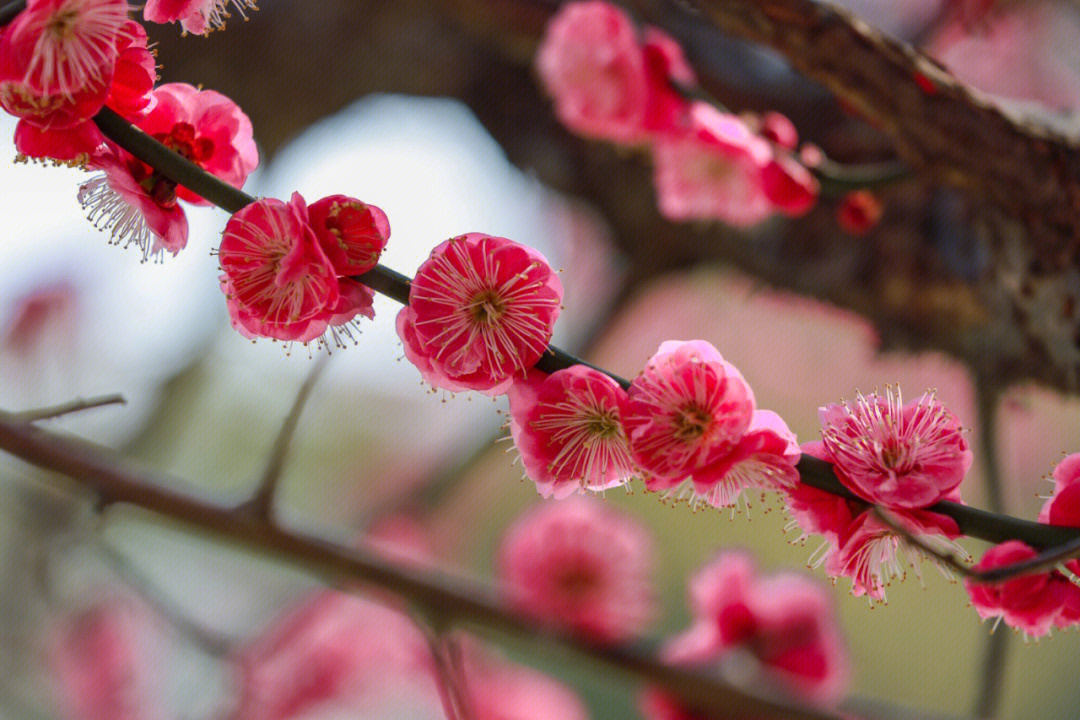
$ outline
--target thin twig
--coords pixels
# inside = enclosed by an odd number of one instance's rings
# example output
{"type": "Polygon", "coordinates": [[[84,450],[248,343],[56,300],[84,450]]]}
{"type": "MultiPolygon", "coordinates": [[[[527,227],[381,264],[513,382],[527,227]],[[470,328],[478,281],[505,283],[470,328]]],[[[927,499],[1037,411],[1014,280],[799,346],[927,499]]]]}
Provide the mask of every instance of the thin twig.
{"type": "Polygon", "coordinates": [[[913,534],[896,519],[880,507],[874,507],[873,512],[878,519],[902,537],[905,541],[937,559],[959,574],[975,583],[986,584],[998,583],[1013,578],[1052,570],[1065,561],[1080,557],[1080,536],[1059,546],[1052,547],[1031,559],[984,571],[976,570],[961,562],[951,554],[934,548],[913,534]]]}
{"type": "Polygon", "coordinates": [[[272,518],[274,501],[281,475],[291,442],[297,428],[301,414],[312,391],[324,371],[330,356],[321,354],[311,369],[299,390],[274,442],[268,463],[253,497],[247,504],[248,510],[257,516],[267,520],[272,518]]]}
{"type": "Polygon", "coordinates": [[[184,637],[209,656],[219,658],[227,656],[232,651],[232,643],[227,639],[193,621],[132,562],[126,556],[103,539],[99,538],[95,544],[104,559],[121,580],[147,602],[170,624],[184,637]]]}
{"type": "Polygon", "coordinates": [[[635,648],[603,646],[521,616],[504,607],[492,592],[471,580],[413,567],[397,567],[375,554],[356,548],[349,548],[287,530],[234,508],[223,507],[168,489],[182,481],[149,471],[109,448],[12,420],[10,414],[0,412],[0,448],[36,465],[68,476],[77,486],[93,491],[107,504],[127,503],[236,544],[277,558],[336,585],[348,581],[366,582],[408,599],[424,612],[493,632],[504,633],[533,642],[545,640],[635,680],[662,687],[706,715],[729,718],[782,717],[788,720],[836,720],[838,714],[753,690],[734,687],[700,671],[666,665],[653,654],[635,648]]]}
{"type": "Polygon", "coordinates": [[[445,632],[436,630],[421,622],[417,622],[428,643],[432,656],[438,693],[448,720],[475,720],[471,708],[471,700],[461,665],[461,656],[456,642],[445,632]]]}
{"type": "Polygon", "coordinates": [[[125,405],[127,400],[119,393],[93,397],[85,399],[77,398],[61,404],[14,413],[14,417],[23,422],[34,422],[58,417],[89,409],[112,405],[125,405]]]}

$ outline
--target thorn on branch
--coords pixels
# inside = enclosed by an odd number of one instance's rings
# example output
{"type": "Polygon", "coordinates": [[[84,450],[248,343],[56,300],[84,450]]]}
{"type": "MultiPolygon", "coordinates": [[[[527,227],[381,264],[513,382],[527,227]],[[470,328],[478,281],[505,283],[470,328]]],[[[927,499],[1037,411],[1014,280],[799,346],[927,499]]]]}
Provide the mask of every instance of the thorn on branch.
{"type": "Polygon", "coordinates": [[[126,405],[126,399],[118,393],[87,398],[76,398],[67,402],[51,406],[13,413],[13,417],[16,421],[30,423],[59,417],[81,411],[112,405],[126,405]]]}

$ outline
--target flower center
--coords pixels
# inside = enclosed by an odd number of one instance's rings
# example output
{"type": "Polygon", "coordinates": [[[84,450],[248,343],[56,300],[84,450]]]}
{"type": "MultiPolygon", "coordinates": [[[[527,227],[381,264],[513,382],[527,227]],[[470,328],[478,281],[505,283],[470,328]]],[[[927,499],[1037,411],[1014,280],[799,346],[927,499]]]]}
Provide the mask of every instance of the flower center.
{"type": "Polygon", "coordinates": [[[177,184],[135,158],[131,158],[128,162],[128,168],[133,178],[152,200],[160,207],[167,209],[175,206],[178,201],[176,193],[177,184]]]}
{"type": "Polygon", "coordinates": [[[61,10],[52,16],[51,20],[47,26],[47,30],[53,34],[57,39],[67,39],[72,35],[77,24],[78,18],[78,13],[76,9],[71,8],[61,10]]]}
{"type": "Polygon", "coordinates": [[[602,439],[607,439],[617,437],[619,433],[620,427],[618,419],[612,411],[604,411],[589,418],[585,425],[587,431],[591,436],[602,439]]]}
{"type": "Polygon", "coordinates": [[[685,442],[691,442],[706,434],[712,424],[713,419],[710,413],[696,403],[690,403],[678,412],[675,419],[674,437],[685,442]]]}
{"type": "Polygon", "coordinates": [[[211,158],[214,152],[214,142],[208,138],[202,137],[196,137],[196,131],[192,124],[185,122],[177,122],[168,133],[157,133],[153,136],[160,142],[192,162],[200,165],[211,158]]]}
{"type": "Polygon", "coordinates": [[[474,297],[468,307],[475,323],[490,326],[495,324],[502,318],[506,311],[506,303],[492,290],[485,290],[474,297]]]}
{"type": "Polygon", "coordinates": [[[587,594],[596,584],[596,575],[590,568],[579,566],[570,566],[558,575],[555,580],[556,585],[564,597],[579,598],[587,594]]]}

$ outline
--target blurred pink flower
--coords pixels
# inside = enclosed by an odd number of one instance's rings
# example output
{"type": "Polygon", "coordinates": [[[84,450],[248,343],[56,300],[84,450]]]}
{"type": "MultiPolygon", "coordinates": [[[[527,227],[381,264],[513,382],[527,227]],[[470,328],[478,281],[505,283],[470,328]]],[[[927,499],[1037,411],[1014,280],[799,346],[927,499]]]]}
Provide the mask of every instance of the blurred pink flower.
{"type": "Polygon", "coordinates": [[[841,229],[850,234],[856,236],[864,235],[874,228],[880,221],[884,211],[884,207],[880,199],[871,191],[863,189],[849,192],[842,197],[837,206],[836,212],[837,222],[841,229]]]}
{"type": "MultiPolygon", "coordinates": [[[[265,633],[240,651],[234,658],[240,681],[240,700],[230,720],[286,720],[304,716],[324,704],[357,701],[366,695],[379,692],[383,681],[427,678],[432,671],[432,661],[426,640],[407,616],[396,610],[340,592],[323,590],[304,600],[269,627],[265,633]]],[[[427,692],[433,692],[434,685],[423,685],[427,692]]]]}
{"type": "Polygon", "coordinates": [[[589,714],[581,699],[564,685],[545,674],[531,668],[504,660],[484,648],[477,642],[464,643],[462,667],[467,691],[476,720],[588,720],[589,714]]]}
{"type": "Polygon", "coordinates": [[[645,527],[631,517],[603,506],[597,500],[575,499],[544,503],[521,516],[504,535],[499,552],[499,574],[512,603],[521,610],[539,619],[568,627],[594,640],[612,642],[626,640],[639,634],[655,614],[655,598],[652,580],[653,548],[652,539],[645,527]]]}
{"type": "MultiPolygon", "coordinates": [[[[1080,605],[1080,588],[1061,573],[1054,571],[1021,576],[998,584],[978,584],[966,579],[965,585],[974,607],[982,619],[1001,617],[1007,625],[1021,630],[1033,637],[1045,636],[1055,624],[1060,627],[1077,622],[1077,609],[1080,605]]],[[[1013,540],[995,546],[986,552],[974,569],[983,571],[1010,565],[1030,559],[1037,555],[1036,551],[1021,541],[1013,540]]]]}
{"type": "MultiPolygon", "coordinates": [[[[1054,489],[1052,495],[1045,502],[1039,514],[1039,522],[1060,526],[1080,527],[1080,453],[1075,453],[1063,459],[1055,468],[1053,472],[1054,489]]],[[[1074,559],[1066,562],[1066,567],[1075,574],[1080,575],[1080,560],[1074,559]]]]}
{"type": "Polygon", "coordinates": [[[927,507],[943,499],[959,501],[959,486],[974,461],[958,420],[930,392],[904,406],[901,391],[888,388],[884,396],[876,394],[864,396],[859,392],[855,406],[831,404],[818,410],[822,426],[822,459],[832,463],[838,479],[854,493],[870,502],[891,508],[908,509],[927,507]]]}
{"type": "Polygon", "coordinates": [[[760,134],[765,138],[780,148],[793,151],[798,145],[798,132],[793,122],[786,116],[778,112],[773,111],[764,113],[761,119],[760,134]]]}
{"type": "Polygon", "coordinates": [[[236,212],[227,223],[218,253],[223,274],[220,278],[233,326],[247,337],[261,336],[290,341],[308,342],[321,337],[334,317],[356,304],[363,304],[367,297],[361,292],[352,297],[342,295],[338,281],[309,224],[306,206],[302,197],[295,192],[288,204],[276,199],[262,199],[236,212]]]}
{"type": "Polygon", "coordinates": [[[752,226],[766,219],[772,211],[772,205],[765,193],[763,171],[772,156],[768,142],[754,133],[735,115],[724,113],[703,102],[693,102],[689,112],[689,129],[679,135],[659,137],[653,147],[655,169],[654,178],[660,211],[667,218],[675,221],[694,220],[717,220],[739,227],[752,226]]]}
{"type": "Polygon", "coordinates": [[[636,143],[645,139],[644,126],[649,97],[644,56],[634,25],[622,10],[607,1],[569,2],[550,20],[536,58],[536,68],[542,82],[555,103],[555,112],[561,122],[573,131],[586,136],[624,144],[636,143]]]}
{"type": "Polygon", "coordinates": [[[720,661],[731,650],[739,648],[749,651],[772,677],[787,685],[799,695],[824,703],[833,702],[843,695],[849,675],[847,657],[826,590],[807,578],[789,572],[759,579],[753,559],[743,552],[725,552],[699,572],[690,580],[690,599],[695,621],[691,628],[667,641],[663,651],[666,660],[673,663],[698,665],[720,661]]]}
{"type": "Polygon", "coordinates": [[[141,609],[127,602],[110,601],[100,603],[63,622],[56,630],[49,646],[49,657],[55,678],[65,720],[152,720],[165,717],[148,682],[159,667],[157,660],[148,654],[150,622],[141,609]]]}
{"type": "Polygon", "coordinates": [[[380,208],[343,195],[332,195],[313,202],[309,208],[311,224],[322,247],[337,273],[341,275],[355,275],[364,273],[376,266],[390,236],[390,226],[386,215],[380,208]]]}
{"type": "Polygon", "coordinates": [[[688,126],[690,102],[675,85],[690,89],[697,84],[695,73],[688,63],[679,44],[661,29],[650,26],[645,29],[643,49],[648,96],[644,127],[652,137],[683,132],[688,126]]]}
{"type": "Polygon", "coordinates": [[[231,16],[229,12],[231,6],[243,17],[248,18],[245,11],[257,9],[255,0],[147,0],[144,10],[144,19],[149,22],[160,23],[180,22],[184,31],[196,34],[205,34],[211,31],[223,29],[226,21],[231,16]]]}
{"type": "Polygon", "coordinates": [[[508,390],[511,433],[528,475],[536,484],[541,496],[562,498],[584,489],[601,490],[626,483],[635,474],[636,466],[630,454],[622,419],[628,400],[626,391],[607,375],[584,365],[576,365],[548,375],[535,371],[525,380],[516,380],[508,390]]]}
{"type": "Polygon", "coordinates": [[[411,283],[409,303],[398,315],[397,328],[407,357],[433,386],[451,391],[476,390],[492,396],[505,393],[515,376],[524,378],[546,349],[559,313],[563,290],[560,280],[541,253],[508,239],[471,232],[443,242],[432,251],[430,258],[421,265],[411,283]]]}
{"type": "Polygon", "coordinates": [[[788,155],[778,154],[762,168],[762,187],[766,196],[776,209],[790,217],[798,217],[805,214],[816,205],[820,190],[820,184],[807,168],[788,155]]]}

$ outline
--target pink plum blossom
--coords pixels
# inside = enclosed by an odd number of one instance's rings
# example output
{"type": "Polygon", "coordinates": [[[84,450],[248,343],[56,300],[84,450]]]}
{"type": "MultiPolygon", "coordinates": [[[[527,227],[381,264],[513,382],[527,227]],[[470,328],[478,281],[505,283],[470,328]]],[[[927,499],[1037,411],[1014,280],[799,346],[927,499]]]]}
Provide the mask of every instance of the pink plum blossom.
{"type": "Polygon", "coordinates": [[[762,115],[759,132],[762,136],[780,148],[791,151],[795,150],[798,144],[798,132],[793,122],[786,116],[778,112],[771,111],[762,115]]]}
{"type": "Polygon", "coordinates": [[[823,459],[831,462],[840,481],[853,492],[870,502],[891,508],[910,509],[927,507],[943,499],[957,500],[959,485],[972,465],[973,457],[958,421],[931,393],[924,394],[919,400],[904,405],[901,393],[890,388],[885,395],[859,396],[854,406],[833,404],[818,410],[822,426],[823,459]]]}
{"type": "Polygon", "coordinates": [[[218,253],[223,273],[220,279],[234,328],[249,337],[262,336],[288,341],[307,342],[320,339],[331,326],[348,326],[359,313],[372,318],[370,290],[353,281],[339,281],[309,224],[306,203],[297,192],[288,203],[273,199],[262,199],[238,211],[227,223],[218,253]]]}
{"type": "MultiPolygon", "coordinates": [[[[1039,522],[1059,526],[1080,527],[1080,453],[1074,453],[1064,458],[1055,468],[1053,472],[1054,489],[1052,494],[1043,505],[1039,515],[1039,522]]],[[[1066,567],[1075,574],[1080,575],[1080,560],[1073,559],[1067,562],[1066,567]]]]}
{"type": "Polygon", "coordinates": [[[653,545],[647,530],[636,520],[590,499],[575,498],[567,500],[541,504],[518,519],[503,538],[499,552],[499,574],[514,605],[533,617],[568,627],[594,640],[608,642],[625,640],[639,634],[655,614],[655,596],[651,577],[653,545]]]}
{"type": "Polygon", "coordinates": [[[430,258],[421,265],[411,283],[409,303],[398,315],[397,328],[407,357],[433,386],[451,391],[476,390],[491,395],[504,394],[516,377],[524,378],[546,349],[560,308],[563,285],[541,253],[508,239],[473,232],[443,242],[432,251],[430,258]]]}
{"type": "Polygon", "coordinates": [[[648,96],[644,126],[651,136],[682,132],[687,127],[690,103],[677,86],[688,88],[696,86],[696,76],[686,59],[680,45],[662,30],[650,26],[645,29],[643,50],[648,96]]]}
{"type": "MultiPolygon", "coordinates": [[[[259,156],[254,141],[251,120],[230,98],[211,90],[200,90],[185,83],[169,83],[155,88],[152,94],[154,105],[147,115],[136,123],[139,128],[163,144],[221,180],[235,187],[242,187],[248,176],[258,166],[259,156]]],[[[193,204],[206,205],[210,203],[184,187],[176,186],[177,197],[193,204]]]]}
{"type": "Polygon", "coordinates": [[[631,456],[622,420],[628,400],[626,391],[608,375],[586,366],[576,365],[545,376],[534,370],[527,379],[515,381],[508,391],[511,433],[528,475],[536,483],[541,496],[562,498],[582,489],[600,490],[626,483],[635,474],[636,466],[631,456]]]}
{"type": "Polygon", "coordinates": [[[653,146],[654,178],[660,212],[673,221],[700,220],[718,220],[737,227],[748,227],[763,221],[771,214],[773,206],[765,192],[763,172],[772,155],[769,143],[751,131],[741,119],[702,102],[693,102],[689,112],[689,127],[683,134],[659,137],[653,146]]]}
{"type": "Polygon", "coordinates": [[[690,479],[692,498],[719,507],[735,504],[742,490],[749,487],[778,491],[794,485],[797,477],[794,467],[801,455],[793,434],[775,413],[756,410],[753,393],[737,369],[706,341],[666,341],[631,385],[624,421],[632,455],[645,474],[646,487],[654,491],[674,489],[690,479]]]}
{"type": "Polygon", "coordinates": [[[697,573],[690,581],[690,599],[695,621],[691,628],[668,641],[663,652],[665,659],[671,663],[698,665],[718,661],[735,648],[747,650],[757,659],[768,674],[802,696],[818,702],[833,702],[842,695],[848,679],[848,664],[841,636],[825,589],[803,576],[787,573],[761,578],[751,557],[742,552],[725,552],[697,573]]]}
{"type": "Polygon", "coordinates": [[[127,0],[28,0],[25,8],[6,28],[0,40],[0,103],[9,113],[31,121],[39,127],[61,129],[89,119],[104,103],[112,77],[118,52],[118,37],[127,20],[127,0]]]}
{"type": "Polygon", "coordinates": [[[126,246],[134,244],[141,250],[144,260],[168,252],[174,255],[187,245],[188,223],[184,211],[177,203],[175,185],[117,146],[108,141],[88,162],[87,169],[103,171],[81,186],[78,195],[79,201],[96,227],[111,234],[112,242],[126,246]]]}
{"type": "Polygon", "coordinates": [[[211,31],[223,29],[226,21],[231,16],[229,11],[232,7],[246,20],[246,11],[258,9],[255,0],[147,0],[144,10],[144,18],[147,22],[164,23],[180,22],[184,31],[196,34],[205,34],[211,31]]]}
{"type": "Polygon", "coordinates": [[[789,155],[779,154],[766,164],[762,171],[762,185],[764,193],[777,210],[790,217],[798,217],[806,213],[816,205],[821,185],[808,169],[789,155]]]}
{"type": "Polygon", "coordinates": [[[309,206],[311,224],[322,247],[339,275],[355,275],[365,273],[376,266],[390,236],[390,227],[386,215],[380,208],[343,195],[333,195],[316,201],[309,206]]]}
{"type": "Polygon", "coordinates": [[[622,10],[609,2],[597,0],[588,2],[575,2],[564,5],[549,23],[537,55],[536,66],[540,78],[555,104],[555,112],[561,122],[574,132],[590,137],[625,144],[638,143],[646,138],[644,127],[649,98],[644,55],[632,22],[622,10]]]}
{"type": "Polygon", "coordinates": [[[305,599],[278,619],[259,637],[238,652],[232,660],[239,673],[240,698],[230,720],[285,720],[304,716],[324,705],[378,691],[382,682],[400,677],[425,676],[432,672],[432,661],[425,638],[407,617],[399,611],[337,591],[322,591],[305,599]]]}
{"type": "Polygon", "coordinates": [[[566,686],[547,675],[531,668],[507,661],[475,642],[464,642],[462,646],[462,667],[465,689],[476,720],[588,720],[589,714],[582,700],[566,686]]]}
{"type": "Polygon", "coordinates": [[[109,601],[97,604],[64,621],[55,631],[50,639],[48,655],[64,717],[68,720],[156,720],[165,716],[156,701],[151,670],[156,664],[151,652],[148,634],[152,624],[141,608],[128,602],[109,601]]]}
{"type": "MultiPolygon", "coordinates": [[[[994,584],[981,584],[968,579],[965,584],[973,606],[983,619],[999,617],[1008,625],[1035,637],[1046,635],[1055,624],[1059,626],[1075,623],[1080,589],[1061,573],[1055,571],[1025,575],[994,584]]],[[[974,569],[983,571],[1015,564],[1035,557],[1037,552],[1021,541],[1013,540],[998,545],[987,551],[974,569]]]]}
{"type": "Polygon", "coordinates": [[[846,232],[855,236],[864,235],[874,228],[880,221],[884,211],[882,203],[874,193],[868,190],[855,190],[844,195],[838,204],[836,212],[838,225],[846,232]]]}

